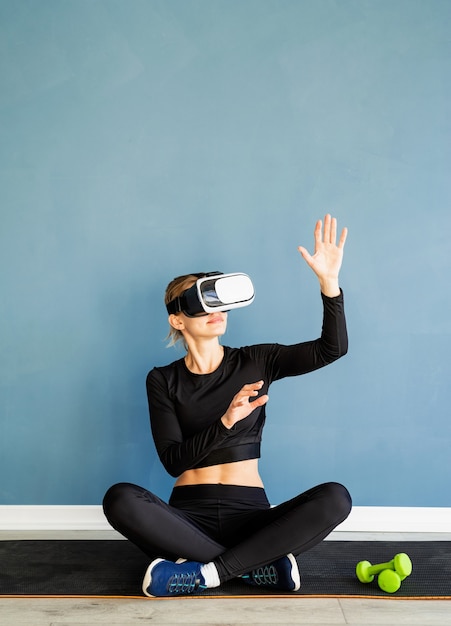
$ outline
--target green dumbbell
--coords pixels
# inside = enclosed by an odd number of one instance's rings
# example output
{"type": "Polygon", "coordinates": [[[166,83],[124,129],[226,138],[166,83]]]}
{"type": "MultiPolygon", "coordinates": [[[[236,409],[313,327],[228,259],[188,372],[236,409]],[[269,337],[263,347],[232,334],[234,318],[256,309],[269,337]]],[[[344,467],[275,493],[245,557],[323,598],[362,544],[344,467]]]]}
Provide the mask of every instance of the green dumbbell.
{"type": "Polygon", "coordinates": [[[395,593],[401,587],[401,583],[403,579],[396,571],[390,569],[386,569],[381,572],[378,577],[378,584],[380,589],[388,593],[395,593]]]}
{"type": "Polygon", "coordinates": [[[406,553],[398,553],[390,562],[373,565],[368,561],[362,561],[357,564],[356,569],[356,575],[360,582],[365,583],[369,583],[373,581],[375,576],[386,570],[395,572],[397,574],[401,581],[411,574],[412,568],[412,564],[410,559],[406,553]]]}

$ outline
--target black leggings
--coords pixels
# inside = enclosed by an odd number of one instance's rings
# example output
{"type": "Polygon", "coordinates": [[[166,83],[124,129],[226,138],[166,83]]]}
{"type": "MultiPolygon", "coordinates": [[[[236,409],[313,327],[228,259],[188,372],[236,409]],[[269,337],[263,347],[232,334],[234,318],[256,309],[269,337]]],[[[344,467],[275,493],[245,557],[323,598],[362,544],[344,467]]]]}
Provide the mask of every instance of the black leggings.
{"type": "Polygon", "coordinates": [[[129,483],[120,483],[110,488],[105,496],[103,504],[105,514],[111,526],[140,548],[151,558],[160,557],[174,561],[180,558],[206,563],[213,561],[218,571],[221,583],[272,562],[290,552],[297,555],[309,549],[321,541],[348,516],[351,509],[351,498],[346,488],[337,483],[327,483],[317,486],[278,506],[271,507],[263,488],[228,485],[199,485],[175,487],[167,504],[146,489],[129,483]]]}

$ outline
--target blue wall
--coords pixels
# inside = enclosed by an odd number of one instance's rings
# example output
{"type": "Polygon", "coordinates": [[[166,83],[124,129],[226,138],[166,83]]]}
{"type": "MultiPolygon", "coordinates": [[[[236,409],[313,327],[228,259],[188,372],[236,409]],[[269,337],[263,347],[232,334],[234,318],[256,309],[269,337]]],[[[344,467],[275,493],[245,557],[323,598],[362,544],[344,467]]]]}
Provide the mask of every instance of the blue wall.
{"type": "Polygon", "coordinates": [[[450,506],[451,441],[449,356],[451,352],[451,209],[450,1],[433,0],[1,0],[0,5],[0,238],[1,283],[0,498],[1,504],[98,504],[109,485],[122,479],[138,482],[167,497],[172,482],[159,465],[150,435],[144,382],[148,369],[182,356],[165,347],[166,321],[162,293],[171,277],[192,270],[246,271],[253,277],[258,295],[252,307],[231,313],[225,343],[232,345],[263,341],[293,342],[318,336],[322,313],[316,279],[298,255],[298,243],[312,248],[314,220],[331,210],[350,231],[342,274],[351,336],[348,357],[317,373],[273,385],[261,468],[271,500],[275,503],[323,480],[340,480],[350,488],[356,505],[450,506]]]}

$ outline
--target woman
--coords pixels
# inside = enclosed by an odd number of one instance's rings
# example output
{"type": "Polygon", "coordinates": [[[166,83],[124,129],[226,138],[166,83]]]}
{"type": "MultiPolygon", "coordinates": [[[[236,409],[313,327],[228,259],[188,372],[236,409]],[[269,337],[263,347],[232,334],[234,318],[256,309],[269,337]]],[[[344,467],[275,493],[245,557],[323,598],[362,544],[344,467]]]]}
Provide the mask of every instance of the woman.
{"type": "MultiPolygon", "coordinates": [[[[296,591],[301,584],[296,556],[321,542],[351,511],[351,498],[345,487],[337,483],[324,483],[275,507],[270,507],[258,469],[258,463],[269,385],[276,380],[313,371],[343,356],[347,351],[347,336],[342,294],[338,280],[347,232],[344,228],[337,244],[337,220],[326,214],[324,222],[318,220],[315,230],[315,251],[313,257],[300,245],[299,252],[318,277],[324,308],[322,333],[319,339],[290,346],[267,344],[234,349],[221,345],[219,339],[226,331],[227,312],[204,313],[192,316],[182,311],[168,315],[172,342],[182,339],[186,348],[186,356],[165,367],[154,368],[147,376],[147,388],[153,436],[160,459],[169,473],[177,478],[168,505],[143,487],[124,483],[111,487],[104,498],[104,511],[111,525],[152,558],[143,581],[143,592],[150,597],[196,594],[236,577],[250,584],[286,591],[296,591]]],[[[196,282],[198,275],[186,275],[173,280],[167,288],[165,300],[169,312],[175,299],[185,293],[196,282]]]]}

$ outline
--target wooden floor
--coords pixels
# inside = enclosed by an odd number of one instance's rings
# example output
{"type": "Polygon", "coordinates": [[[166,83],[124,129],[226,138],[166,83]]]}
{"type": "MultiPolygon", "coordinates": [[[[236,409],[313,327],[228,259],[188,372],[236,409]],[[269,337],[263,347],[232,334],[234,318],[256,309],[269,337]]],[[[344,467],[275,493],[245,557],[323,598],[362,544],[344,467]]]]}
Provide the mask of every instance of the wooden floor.
{"type": "MultiPolygon", "coordinates": [[[[355,626],[379,625],[388,626],[417,625],[451,626],[451,600],[436,601],[426,600],[397,600],[393,597],[366,600],[360,599],[311,599],[295,597],[288,599],[278,598],[228,599],[224,598],[130,599],[5,598],[0,600],[0,626],[73,626],[105,624],[111,625],[132,626],[147,624],[172,626],[194,625],[198,626],[277,625],[299,624],[306,626],[310,625],[351,624],[355,626]]],[[[451,540],[451,535],[378,535],[339,533],[331,536],[332,539],[389,540],[419,540],[436,539],[451,540]]],[[[99,533],[42,533],[22,533],[0,532],[0,540],[40,538],[66,539],[71,538],[84,539],[88,538],[99,539],[99,533]]],[[[102,533],[101,538],[112,538],[111,534],[102,533]]]]}

